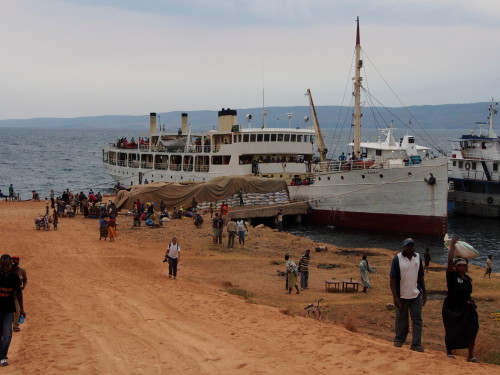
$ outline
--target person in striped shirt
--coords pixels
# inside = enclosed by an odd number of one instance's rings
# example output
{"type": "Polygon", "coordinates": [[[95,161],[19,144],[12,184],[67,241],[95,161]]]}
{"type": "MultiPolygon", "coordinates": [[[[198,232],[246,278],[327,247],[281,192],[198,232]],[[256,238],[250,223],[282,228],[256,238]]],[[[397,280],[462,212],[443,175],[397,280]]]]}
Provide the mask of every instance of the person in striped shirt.
{"type": "Polygon", "coordinates": [[[299,268],[298,266],[299,271],[301,274],[301,289],[308,289],[309,266],[310,258],[310,251],[309,248],[301,258],[299,262],[299,268]]]}

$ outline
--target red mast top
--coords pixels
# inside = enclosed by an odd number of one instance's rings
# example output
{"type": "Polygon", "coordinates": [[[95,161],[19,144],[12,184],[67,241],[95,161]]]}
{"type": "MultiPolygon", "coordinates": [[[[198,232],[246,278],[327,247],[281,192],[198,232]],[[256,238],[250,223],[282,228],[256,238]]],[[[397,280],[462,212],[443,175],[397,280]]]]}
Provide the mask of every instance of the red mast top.
{"type": "Polygon", "coordinates": [[[356,41],[356,45],[360,45],[360,39],[359,22],[359,15],[357,18],[357,30],[356,41]]]}

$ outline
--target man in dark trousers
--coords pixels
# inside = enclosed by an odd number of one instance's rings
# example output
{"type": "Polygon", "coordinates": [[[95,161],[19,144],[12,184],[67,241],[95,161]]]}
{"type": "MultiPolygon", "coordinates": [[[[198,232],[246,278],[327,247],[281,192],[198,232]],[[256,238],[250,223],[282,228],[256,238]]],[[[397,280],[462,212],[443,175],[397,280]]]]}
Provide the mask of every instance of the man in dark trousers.
{"type": "Polygon", "coordinates": [[[20,308],[20,316],[26,316],[24,309],[22,292],[20,279],[18,275],[11,270],[12,261],[10,255],[5,254],[0,257],[0,325],[1,329],[0,352],[0,366],[5,366],[9,365],[7,356],[12,336],[12,326],[14,314],[16,310],[15,302],[15,298],[17,298],[20,308]]]}
{"type": "Polygon", "coordinates": [[[310,251],[308,248],[305,253],[300,259],[298,269],[301,275],[301,289],[308,289],[309,268],[310,256],[310,251]]]}
{"type": "MultiPolygon", "coordinates": [[[[21,290],[24,290],[27,284],[28,280],[26,272],[23,268],[19,267],[20,258],[17,256],[12,256],[12,266],[11,270],[19,276],[20,282],[21,290]]],[[[19,323],[20,313],[20,307],[17,299],[15,299],[16,311],[14,315],[13,322],[13,329],[16,333],[20,331],[19,323]]]]}
{"type": "Polygon", "coordinates": [[[419,352],[425,351],[421,344],[422,324],[422,307],[426,304],[427,296],[424,280],[424,271],[420,255],[414,251],[415,241],[409,237],[403,241],[403,250],[395,256],[392,262],[390,274],[390,285],[396,310],[396,314],[394,346],[401,347],[405,343],[409,329],[409,315],[411,316],[412,324],[412,343],[409,349],[419,352]]]}
{"type": "Polygon", "coordinates": [[[169,279],[173,276],[175,280],[177,275],[177,270],[178,264],[180,260],[180,253],[181,249],[177,241],[177,237],[173,237],[171,243],[169,243],[165,257],[164,262],[168,262],[169,268],[169,279]]]}

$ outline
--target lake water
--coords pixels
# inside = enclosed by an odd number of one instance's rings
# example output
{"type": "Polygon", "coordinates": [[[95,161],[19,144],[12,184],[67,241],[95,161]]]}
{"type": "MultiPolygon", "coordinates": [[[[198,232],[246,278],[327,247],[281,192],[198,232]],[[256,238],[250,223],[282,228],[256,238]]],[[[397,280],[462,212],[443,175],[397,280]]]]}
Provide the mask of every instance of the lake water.
{"type": "MultiPolygon", "coordinates": [[[[129,130],[123,131],[115,129],[26,129],[0,128],[0,189],[7,194],[9,184],[13,184],[16,192],[20,193],[22,199],[30,199],[32,190],[38,190],[42,199],[49,195],[50,189],[54,189],[59,194],[68,187],[72,191],[88,191],[91,187],[94,192],[110,192],[114,184],[113,179],[105,173],[101,162],[103,146],[121,137],[136,138],[140,135],[144,136],[148,129],[129,130]]],[[[484,266],[487,254],[494,254],[494,260],[500,256],[500,222],[495,220],[449,217],[449,232],[472,244],[480,251],[481,255],[472,261],[484,266]]],[[[345,247],[382,247],[399,250],[404,234],[361,233],[331,228],[303,228],[297,227],[292,230],[296,234],[309,236],[315,239],[345,247]]],[[[450,140],[460,136],[465,130],[426,130],[421,136],[438,145],[448,154],[451,150],[450,140]]],[[[415,236],[418,251],[423,251],[427,246],[430,250],[434,261],[444,262],[446,254],[440,239],[415,236]]],[[[348,151],[344,147],[352,136],[347,130],[341,134],[332,130],[325,131],[326,145],[330,150],[335,150],[335,155],[348,151]]],[[[377,132],[373,129],[364,129],[363,140],[376,138],[377,132]]],[[[400,137],[407,133],[396,131],[396,135],[400,137]]],[[[427,145],[420,141],[417,134],[417,143],[427,145]]]]}

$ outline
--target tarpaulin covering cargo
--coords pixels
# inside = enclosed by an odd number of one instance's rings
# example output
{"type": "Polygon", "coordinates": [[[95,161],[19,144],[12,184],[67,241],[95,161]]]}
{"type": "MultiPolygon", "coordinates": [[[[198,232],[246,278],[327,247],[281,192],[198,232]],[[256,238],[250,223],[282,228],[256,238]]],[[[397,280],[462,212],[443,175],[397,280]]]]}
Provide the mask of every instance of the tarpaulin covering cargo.
{"type": "Polygon", "coordinates": [[[246,176],[226,176],[212,179],[208,182],[176,182],[172,183],[162,182],[157,182],[144,185],[140,185],[132,186],[130,191],[123,190],[118,192],[114,200],[115,205],[120,209],[132,209],[134,202],[138,199],[142,202],[154,202],[157,208],[161,201],[170,209],[174,207],[190,207],[193,197],[200,205],[204,202],[214,202],[231,198],[242,188],[246,196],[252,193],[256,193],[263,194],[284,191],[288,196],[288,188],[285,181],[280,179],[261,178],[246,176]]]}

